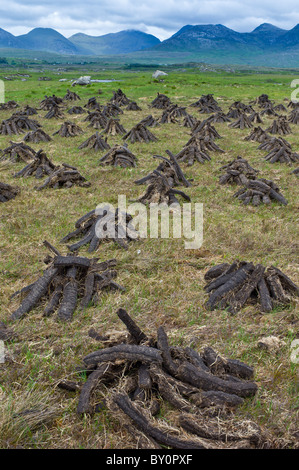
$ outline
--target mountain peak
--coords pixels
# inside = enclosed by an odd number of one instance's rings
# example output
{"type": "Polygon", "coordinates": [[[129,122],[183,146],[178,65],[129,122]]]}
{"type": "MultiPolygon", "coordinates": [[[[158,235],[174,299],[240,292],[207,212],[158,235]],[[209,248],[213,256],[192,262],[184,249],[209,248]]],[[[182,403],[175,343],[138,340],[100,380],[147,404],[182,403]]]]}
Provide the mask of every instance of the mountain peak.
{"type": "Polygon", "coordinates": [[[287,31],[269,23],[262,23],[262,24],[255,28],[252,32],[252,33],[263,32],[277,32],[282,31],[280,32],[285,32],[287,31]]]}

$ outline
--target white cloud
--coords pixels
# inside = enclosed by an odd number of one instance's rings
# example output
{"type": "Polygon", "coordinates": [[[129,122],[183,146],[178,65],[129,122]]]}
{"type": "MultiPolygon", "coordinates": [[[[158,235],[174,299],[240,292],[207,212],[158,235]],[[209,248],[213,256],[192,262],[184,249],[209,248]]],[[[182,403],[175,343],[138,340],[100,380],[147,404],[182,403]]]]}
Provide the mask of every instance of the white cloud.
{"type": "Polygon", "coordinates": [[[156,36],[163,40],[169,37],[186,24],[222,24],[241,32],[249,32],[263,22],[268,22],[285,29],[292,29],[299,21],[298,0],[287,0],[283,2],[276,0],[176,0],[142,0],[138,2],[131,0],[88,0],[84,2],[77,0],[50,1],[44,0],[15,0],[8,2],[0,1],[0,9],[1,27],[16,35],[25,33],[36,27],[51,27],[68,37],[77,32],[82,32],[92,35],[100,35],[127,29],[138,29],[156,36]]]}

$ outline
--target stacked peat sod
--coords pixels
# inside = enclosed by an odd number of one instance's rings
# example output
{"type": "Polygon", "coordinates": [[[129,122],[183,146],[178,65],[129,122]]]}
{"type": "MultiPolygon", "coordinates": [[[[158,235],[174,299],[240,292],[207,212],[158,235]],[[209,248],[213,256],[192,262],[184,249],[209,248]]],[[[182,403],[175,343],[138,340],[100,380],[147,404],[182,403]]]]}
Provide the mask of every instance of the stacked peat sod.
{"type": "Polygon", "coordinates": [[[140,185],[144,184],[148,182],[153,183],[160,173],[167,178],[168,182],[171,187],[184,185],[183,186],[187,187],[191,187],[191,182],[187,180],[182,171],[175,156],[167,149],[166,152],[170,159],[162,156],[156,155],[152,158],[157,158],[162,160],[162,161],[155,170],[150,173],[146,176],[134,182],[135,184],[140,185]]]}
{"type": "Polygon", "coordinates": [[[62,137],[74,137],[84,133],[84,132],[79,126],[74,123],[70,121],[65,121],[57,131],[52,134],[54,135],[58,135],[62,137]]]}
{"type": "Polygon", "coordinates": [[[292,124],[298,125],[299,123],[299,109],[297,108],[296,107],[290,114],[288,118],[288,122],[290,122],[292,124]]]}
{"type": "Polygon", "coordinates": [[[151,102],[150,106],[151,108],[162,109],[167,109],[170,105],[171,107],[172,103],[169,97],[168,97],[164,94],[162,94],[158,92],[157,95],[157,97],[151,102]]]}
{"type": "Polygon", "coordinates": [[[64,117],[64,113],[63,115],[62,109],[59,105],[55,104],[53,104],[49,109],[45,116],[45,119],[53,119],[51,118],[59,119],[63,119],[64,117]]]}
{"type": "Polygon", "coordinates": [[[251,128],[253,127],[252,122],[248,116],[243,112],[236,121],[229,124],[227,125],[232,128],[237,128],[242,130],[244,129],[251,128]]]}
{"type": "Polygon", "coordinates": [[[248,117],[251,122],[251,123],[256,124],[262,124],[263,122],[263,121],[259,113],[257,112],[253,112],[253,113],[248,116],[248,117]]]}
{"type": "Polygon", "coordinates": [[[292,133],[292,131],[285,117],[279,117],[278,119],[273,121],[272,125],[268,128],[267,127],[266,132],[270,132],[268,133],[273,134],[286,135],[292,133]]]}
{"type": "Polygon", "coordinates": [[[8,184],[1,182],[0,183],[0,203],[3,203],[13,199],[20,193],[20,189],[18,187],[12,186],[8,184]]]}
{"type": "Polygon", "coordinates": [[[66,94],[63,98],[64,101],[76,101],[81,100],[80,96],[74,92],[69,90],[70,89],[67,89],[67,93],[66,94]]]}
{"type": "Polygon", "coordinates": [[[1,103],[0,106],[0,110],[11,110],[16,108],[19,107],[18,103],[13,100],[11,100],[6,103],[1,103]]]}
{"type": "Polygon", "coordinates": [[[77,251],[83,246],[88,245],[88,252],[93,252],[97,250],[100,244],[104,241],[112,241],[122,248],[127,249],[130,242],[138,238],[138,234],[130,223],[133,217],[128,214],[120,212],[118,208],[114,211],[108,206],[93,210],[78,219],[75,223],[75,230],[66,235],[61,241],[62,244],[74,239],[81,237],[81,239],[72,245],[68,245],[68,249],[72,252],[77,251]]]}
{"type": "Polygon", "coordinates": [[[121,89],[119,89],[115,92],[113,92],[113,95],[111,99],[110,98],[110,102],[118,106],[122,106],[129,105],[130,103],[130,101],[125,94],[121,89]]]}
{"type": "Polygon", "coordinates": [[[257,127],[255,127],[251,133],[247,136],[244,139],[244,140],[249,141],[255,141],[261,143],[271,138],[268,133],[259,126],[257,127]]]}
{"type": "Polygon", "coordinates": [[[74,114],[76,115],[83,114],[86,112],[81,106],[74,106],[70,108],[70,109],[66,112],[71,115],[74,114]]]}
{"type": "Polygon", "coordinates": [[[143,123],[139,123],[136,125],[122,137],[124,141],[129,141],[132,143],[138,142],[143,143],[141,142],[149,143],[153,141],[157,141],[158,140],[156,136],[151,132],[146,127],[143,123]]]}
{"type": "Polygon", "coordinates": [[[84,106],[85,108],[90,109],[96,110],[96,109],[100,110],[101,108],[100,104],[97,102],[96,97],[93,97],[88,100],[88,101],[84,106]]]}
{"type": "Polygon", "coordinates": [[[142,110],[135,101],[130,101],[128,105],[125,109],[128,111],[140,111],[142,110]]]}
{"type": "Polygon", "coordinates": [[[37,190],[42,190],[46,188],[60,189],[61,188],[69,188],[75,186],[83,187],[85,188],[90,187],[91,183],[87,181],[85,177],[83,177],[77,168],[66,163],[62,163],[61,165],[56,166],[50,174],[41,185],[34,188],[37,190]]]}
{"type": "MultiPolygon", "coordinates": [[[[187,163],[188,166],[192,166],[196,161],[200,163],[204,163],[211,160],[211,158],[208,152],[210,151],[215,152],[219,152],[224,153],[224,151],[214,142],[213,137],[202,135],[202,132],[196,132],[192,136],[180,152],[176,155],[176,159],[181,163],[187,163]]],[[[211,126],[209,129],[211,130],[211,126]]]]}
{"type": "Polygon", "coordinates": [[[164,204],[169,206],[174,205],[179,205],[179,201],[176,196],[177,195],[181,196],[184,199],[189,202],[191,201],[190,197],[183,192],[179,190],[173,188],[169,182],[167,176],[157,170],[153,170],[152,180],[148,186],[145,193],[139,198],[135,201],[146,205],[150,205],[151,203],[164,204]]]}
{"type": "Polygon", "coordinates": [[[239,200],[245,205],[250,204],[254,206],[258,206],[262,204],[271,204],[272,200],[286,206],[289,203],[281,193],[279,187],[273,181],[262,178],[259,179],[250,179],[241,189],[236,192],[233,196],[239,200]]]}
{"type": "Polygon", "coordinates": [[[56,167],[54,163],[48,158],[46,154],[43,150],[39,150],[34,156],[34,159],[29,162],[23,169],[13,175],[17,178],[20,177],[25,177],[34,176],[38,179],[52,174],[56,167]]]}
{"type": "Polygon", "coordinates": [[[292,151],[291,144],[281,137],[277,138],[274,138],[266,140],[259,145],[258,149],[270,152],[264,157],[267,162],[274,163],[280,162],[281,163],[286,163],[290,165],[294,163],[299,161],[299,154],[292,151]]]}
{"type": "Polygon", "coordinates": [[[110,149],[110,145],[107,142],[107,138],[103,139],[100,134],[96,132],[79,146],[78,149],[85,149],[85,148],[94,150],[96,152],[105,150],[110,149]]]}
{"type": "Polygon", "coordinates": [[[101,111],[104,116],[108,119],[112,117],[116,117],[120,114],[123,114],[123,111],[120,106],[112,102],[108,102],[105,106],[102,107],[101,111]]]}
{"type": "Polygon", "coordinates": [[[116,144],[99,160],[100,165],[107,165],[115,167],[132,168],[137,166],[137,158],[128,148],[126,142],[124,145],[120,145],[116,144]]]}
{"type": "Polygon", "coordinates": [[[162,115],[159,120],[160,124],[169,123],[178,123],[177,118],[184,117],[187,115],[186,108],[184,107],[179,107],[178,105],[174,104],[169,106],[164,110],[164,111],[162,115]]]}
{"type": "MultiPolygon", "coordinates": [[[[261,439],[261,430],[255,423],[248,421],[239,424],[232,418],[235,409],[257,393],[258,387],[253,380],[254,370],[248,365],[238,360],[223,358],[210,347],[206,347],[201,354],[189,347],[171,347],[166,333],[162,325],[158,328],[156,337],[148,336],[143,332],[124,309],[119,309],[117,315],[127,328],[128,334],[112,345],[92,352],[83,358],[82,370],[89,376],[83,385],[75,388],[80,388],[77,410],[78,415],[97,413],[107,408],[126,430],[127,429],[142,448],[160,448],[160,445],[175,449],[190,449],[256,447],[261,439]],[[178,412],[171,416],[176,420],[168,427],[161,425],[161,421],[155,418],[163,405],[170,405],[178,412]]],[[[88,334],[97,341],[103,338],[93,330],[88,334]]],[[[66,388],[61,382],[61,388],[66,388]]]]}
{"type": "Polygon", "coordinates": [[[230,265],[226,263],[214,266],[205,273],[205,280],[209,282],[204,288],[206,292],[210,294],[206,306],[209,310],[220,309],[228,309],[229,313],[236,314],[244,305],[249,304],[255,305],[258,304],[261,312],[270,312],[277,304],[289,304],[294,296],[298,296],[299,292],[299,288],[281,271],[277,268],[273,266],[267,268],[259,264],[255,265],[251,262],[236,261],[230,265]]]}
{"type": "Polygon", "coordinates": [[[199,112],[203,114],[203,113],[207,113],[207,114],[211,113],[220,112],[222,111],[220,107],[218,105],[217,101],[214,99],[213,94],[209,94],[205,95],[202,95],[200,99],[190,105],[191,107],[195,107],[198,108],[199,112]]]}
{"type": "Polygon", "coordinates": [[[220,170],[225,170],[224,174],[219,177],[219,184],[228,184],[247,185],[250,179],[255,179],[259,171],[251,167],[247,160],[239,156],[231,162],[221,167],[220,170]]]}
{"type": "Polygon", "coordinates": [[[193,116],[187,113],[183,119],[183,127],[191,128],[191,129],[195,127],[198,122],[196,118],[193,116]]]}
{"type": "Polygon", "coordinates": [[[279,117],[279,115],[275,110],[273,106],[273,104],[269,104],[265,106],[260,113],[261,116],[275,117],[279,117]]]}
{"type": "Polygon", "coordinates": [[[26,163],[33,160],[35,158],[36,152],[36,151],[29,146],[22,142],[19,143],[10,141],[10,146],[6,148],[2,151],[2,156],[0,157],[0,161],[8,160],[11,162],[21,162],[19,161],[26,162],[26,163]]]}
{"type": "Polygon", "coordinates": [[[53,95],[49,97],[47,95],[40,103],[40,109],[49,111],[53,106],[56,106],[62,104],[63,102],[62,98],[53,95]]]}
{"type": "Polygon", "coordinates": [[[25,295],[19,307],[12,313],[11,318],[14,321],[19,320],[32,310],[40,305],[44,306],[44,316],[50,316],[57,310],[57,319],[63,321],[71,321],[74,313],[78,305],[82,309],[86,307],[91,302],[96,303],[101,291],[108,288],[119,289],[124,289],[113,280],[118,273],[114,270],[110,269],[116,265],[116,260],[111,260],[100,262],[98,258],[92,258],[80,257],[76,255],[70,255],[62,256],[57,249],[47,242],[43,242],[52,252],[54,256],[48,256],[44,261],[47,266],[43,273],[36,281],[22,289],[14,295],[18,294],[22,297],[25,295]]]}
{"type": "Polygon", "coordinates": [[[35,115],[37,114],[37,110],[35,108],[31,107],[28,105],[27,104],[21,112],[21,114],[29,116],[31,115],[35,115]]]}
{"type": "Polygon", "coordinates": [[[156,127],[160,125],[158,121],[152,115],[148,115],[148,116],[140,121],[139,124],[141,124],[147,127],[156,127]]]}
{"type": "Polygon", "coordinates": [[[11,117],[7,119],[2,121],[0,125],[0,134],[3,135],[23,134],[26,131],[35,131],[42,126],[35,120],[28,118],[28,116],[16,113],[11,116],[11,117]]]}
{"type": "Polygon", "coordinates": [[[43,142],[48,142],[52,140],[52,139],[46,132],[41,129],[38,129],[34,131],[30,131],[24,136],[23,140],[26,142],[38,143],[43,142]]]}
{"type": "Polygon", "coordinates": [[[89,127],[91,127],[97,129],[105,129],[107,125],[108,121],[108,119],[101,111],[97,110],[95,111],[88,111],[88,114],[84,120],[84,122],[89,122],[88,128],[89,127]]]}
{"type": "Polygon", "coordinates": [[[126,131],[125,129],[120,122],[119,119],[113,118],[109,118],[109,119],[107,122],[106,126],[103,131],[103,133],[107,134],[108,136],[111,135],[111,136],[122,135],[126,133],[126,131]]]}

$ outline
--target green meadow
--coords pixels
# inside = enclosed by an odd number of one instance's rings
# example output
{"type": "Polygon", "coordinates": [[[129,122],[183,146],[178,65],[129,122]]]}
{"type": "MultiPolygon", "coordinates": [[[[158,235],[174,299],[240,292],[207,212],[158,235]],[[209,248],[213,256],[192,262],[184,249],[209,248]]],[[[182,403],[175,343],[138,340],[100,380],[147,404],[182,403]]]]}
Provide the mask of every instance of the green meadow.
{"type": "MultiPolygon", "coordinates": [[[[166,94],[172,102],[185,107],[188,113],[201,120],[209,117],[190,105],[206,94],[212,94],[225,113],[235,100],[247,103],[266,93],[271,101],[287,105],[292,93],[291,82],[299,76],[295,71],[238,70],[234,73],[221,69],[205,72],[195,67],[159,67],[169,73],[162,81],[152,79],[153,68],[106,68],[95,64],[89,69],[85,66],[43,66],[38,63],[34,69],[9,68],[0,70],[5,86],[5,101],[14,100],[21,106],[29,105],[38,109],[38,115],[32,116],[51,137],[65,120],[72,120],[84,130],[84,134],[73,138],[54,136],[50,143],[28,144],[37,151],[42,148],[55,164],[66,163],[76,167],[91,184],[89,188],[49,189],[36,191],[35,186],[41,182],[33,177],[15,179],[12,175],[23,168],[23,163],[0,162],[0,181],[19,187],[21,192],[15,199],[0,205],[0,320],[14,329],[17,337],[5,344],[6,360],[0,367],[0,448],[36,448],[99,449],[136,448],[136,441],[107,409],[93,415],[77,416],[78,393],[61,390],[58,385],[63,379],[83,383],[85,378],[77,372],[84,356],[104,345],[87,336],[91,327],[103,335],[118,335],[126,330],[115,313],[119,307],[125,308],[147,335],[155,335],[158,327],[163,324],[173,346],[190,346],[199,351],[209,345],[222,356],[242,360],[254,368],[258,392],[254,398],[247,399],[232,415],[236,422],[251,420],[261,426],[264,448],[296,448],[298,444],[298,366],[290,360],[292,341],[298,337],[298,298],[285,305],[278,305],[269,313],[261,313],[257,305],[246,305],[235,315],[220,309],[210,311],[205,308],[204,274],[211,266],[236,259],[277,266],[299,285],[298,242],[298,177],[291,172],[297,167],[279,163],[271,164],[265,161],[266,152],[257,149],[259,143],[243,140],[252,131],[229,128],[227,123],[214,125],[222,138],[215,141],[225,153],[210,152],[211,162],[190,166],[182,165],[185,176],[193,181],[191,188],[182,188],[194,202],[203,203],[204,231],[202,247],[186,251],[183,239],[142,239],[131,243],[127,252],[112,242],[101,243],[96,255],[101,261],[117,258],[117,280],[127,291],[104,291],[97,305],[90,304],[83,312],[76,311],[70,323],[57,322],[56,315],[44,318],[42,304],[16,323],[10,323],[10,316],[20,303],[19,297],[10,298],[14,292],[36,280],[45,267],[43,261],[48,253],[42,241],[47,240],[64,254],[68,248],[59,241],[72,230],[77,219],[104,201],[117,205],[119,194],[126,195],[128,203],[144,194],[147,186],[136,186],[133,181],[146,175],[159,164],[152,156],[179,152],[190,138],[190,129],[183,127],[181,118],[177,123],[165,124],[149,129],[157,138],[157,142],[127,144],[138,160],[137,168],[127,169],[99,165],[99,160],[105,153],[78,149],[79,145],[95,132],[84,120],[86,115],[70,115],[65,111],[74,105],[84,106],[92,96],[104,105],[118,88],[141,107],[141,111],[125,111],[117,117],[127,131],[148,115],[159,118],[163,110],[150,108],[151,101],[160,93],[166,94]],[[288,201],[286,206],[274,203],[257,207],[242,205],[234,196],[236,187],[219,185],[220,167],[241,155],[260,172],[258,176],[274,181],[288,201]],[[44,119],[46,112],[39,109],[40,101],[47,95],[64,96],[68,89],[79,93],[81,101],[65,102],[64,119],[44,119]],[[257,346],[260,338],[275,335],[281,342],[280,348],[271,352],[257,346]],[[82,75],[111,82],[71,87],[71,81],[82,75]],[[18,74],[30,74],[24,82],[18,74]],[[38,79],[47,76],[48,82],[38,79]]],[[[176,425],[178,412],[164,401],[158,418],[163,425],[176,425]]],[[[291,125],[292,133],[284,137],[291,143],[294,151],[299,153],[299,125],[291,125]]],[[[12,142],[21,142],[24,135],[0,136],[0,149],[5,149],[12,142]]],[[[97,404],[107,395],[107,388],[98,389],[94,399],[97,404]]],[[[122,136],[108,136],[108,145],[122,144],[122,136]]],[[[1,110],[0,121],[9,118],[14,110],[1,110]]],[[[273,118],[265,117],[261,126],[264,130],[271,125],[273,118]]],[[[79,255],[91,257],[84,245],[79,255]]]]}

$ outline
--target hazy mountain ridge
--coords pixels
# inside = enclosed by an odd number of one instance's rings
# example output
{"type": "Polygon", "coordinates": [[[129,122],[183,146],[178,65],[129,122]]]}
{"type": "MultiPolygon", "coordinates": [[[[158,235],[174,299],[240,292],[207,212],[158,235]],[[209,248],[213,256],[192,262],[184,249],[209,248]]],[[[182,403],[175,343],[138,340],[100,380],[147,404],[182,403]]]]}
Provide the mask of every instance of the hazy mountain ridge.
{"type": "Polygon", "coordinates": [[[24,35],[16,36],[0,28],[0,56],[9,57],[9,50],[13,49],[16,56],[16,50],[39,51],[43,51],[62,55],[83,56],[117,56],[121,59],[130,62],[146,61],[160,63],[187,62],[192,61],[219,64],[240,64],[261,65],[279,67],[299,67],[299,24],[290,30],[285,30],[268,23],[263,23],[249,33],[240,33],[220,24],[192,25],[186,25],[169,38],[162,41],[152,35],[135,30],[128,30],[97,36],[91,36],[80,32],[67,38],[52,28],[36,28],[24,35]]]}

